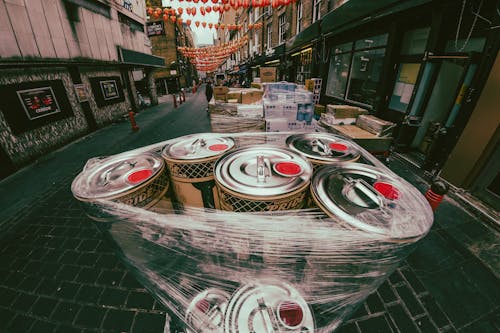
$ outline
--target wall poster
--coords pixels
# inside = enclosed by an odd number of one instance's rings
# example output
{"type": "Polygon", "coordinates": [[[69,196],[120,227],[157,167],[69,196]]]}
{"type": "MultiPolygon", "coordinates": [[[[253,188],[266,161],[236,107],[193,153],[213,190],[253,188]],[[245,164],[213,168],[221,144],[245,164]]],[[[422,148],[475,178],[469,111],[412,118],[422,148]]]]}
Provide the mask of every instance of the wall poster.
{"type": "Polygon", "coordinates": [[[113,99],[119,97],[119,94],[116,81],[114,80],[107,80],[105,81],[100,81],[101,90],[103,95],[104,99],[107,100],[113,99]]]}
{"type": "Polygon", "coordinates": [[[119,76],[111,76],[107,77],[93,77],[89,78],[90,85],[98,107],[114,104],[121,102],[125,100],[122,84],[119,76]]]}
{"type": "Polygon", "coordinates": [[[16,91],[28,119],[33,120],[42,117],[61,112],[53,91],[50,86],[16,91]]]}

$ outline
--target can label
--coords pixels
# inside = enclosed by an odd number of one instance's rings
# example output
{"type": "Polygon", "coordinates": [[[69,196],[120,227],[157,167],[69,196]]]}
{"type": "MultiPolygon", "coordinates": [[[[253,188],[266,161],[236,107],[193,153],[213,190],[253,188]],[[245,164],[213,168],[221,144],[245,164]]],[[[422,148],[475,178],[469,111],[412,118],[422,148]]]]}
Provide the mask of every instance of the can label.
{"type": "Polygon", "coordinates": [[[241,197],[225,191],[223,188],[219,187],[220,207],[223,210],[238,212],[248,212],[271,211],[290,210],[303,208],[305,204],[307,193],[307,188],[299,192],[283,198],[277,198],[273,200],[263,200],[241,197]]]}
{"type": "Polygon", "coordinates": [[[115,199],[128,205],[139,207],[147,207],[153,204],[161,198],[166,192],[168,188],[168,176],[165,169],[158,177],[154,179],[149,183],[133,192],[124,196],[115,199]]]}
{"type": "Polygon", "coordinates": [[[202,182],[182,182],[174,180],[172,184],[176,199],[177,202],[183,205],[202,208],[212,208],[219,209],[219,203],[218,194],[215,187],[215,183],[214,180],[202,182]]]}

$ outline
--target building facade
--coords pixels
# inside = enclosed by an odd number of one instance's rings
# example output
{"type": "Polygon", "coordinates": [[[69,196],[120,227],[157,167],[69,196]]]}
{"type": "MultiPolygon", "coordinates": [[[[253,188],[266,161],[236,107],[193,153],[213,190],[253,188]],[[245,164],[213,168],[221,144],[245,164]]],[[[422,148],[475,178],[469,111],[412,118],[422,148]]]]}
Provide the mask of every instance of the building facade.
{"type": "MultiPolygon", "coordinates": [[[[151,55],[149,41],[144,31],[145,19],[145,5],[142,1],[130,0],[99,1],[81,0],[60,0],[54,1],[28,0],[0,0],[0,7],[0,118],[0,176],[5,176],[39,156],[87,133],[123,117],[130,109],[137,110],[138,100],[134,84],[134,72],[141,72],[151,78],[152,69],[164,66],[164,60],[151,55]]],[[[154,84],[149,86],[149,92],[155,96],[154,84]]]]}
{"type": "MultiPolygon", "coordinates": [[[[499,115],[492,102],[493,92],[498,86],[498,49],[500,44],[498,2],[491,0],[476,1],[396,0],[367,1],[299,0],[281,6],[258,8],[266,14],[260,17],[263,23],[260,53],[256,52],[257,48],[249,43],[239,58],[239,68],[246,68],[250,79],[257,75],[260,66],[277,66],[278,79],[303,84],[307,78],[322,78],[321,104],[347,104],[365,108],[378,117],[397,123],[393,148],[402,152],[417,165],[446,180],[453,185],[471,192],[498,208],[500,198],[499,115]]],[[[238,8],[239,18],[250,17],[253,10],[249,8],[238,8]]],[[[254,31],[243,28],[241,33],[251,35],[254,31]]]]}

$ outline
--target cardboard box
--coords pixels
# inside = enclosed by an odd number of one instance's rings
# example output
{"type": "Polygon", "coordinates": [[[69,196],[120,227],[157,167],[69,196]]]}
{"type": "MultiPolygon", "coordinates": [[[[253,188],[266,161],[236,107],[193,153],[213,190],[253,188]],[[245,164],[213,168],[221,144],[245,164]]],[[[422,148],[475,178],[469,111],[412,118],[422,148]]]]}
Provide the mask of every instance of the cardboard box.
{"type": "Polygon", "coordinates": [[[215,86],[213,89],[213,91],[214,95],[218,95],[227,94],[229,92],[229,88],[225,86],[215,86]]]}
{"type": "Polygon", "coordinates": [[[364,109],[358,107],[347,105],[332,105],[330,104],[326,106],[327,112],[334,115],[336,119],[345,118],[355,118],[363,114],[368,114],[368,111],[364,109]]]}
{"type": "Polygon", "coordinates": [[[253,82],[250,84],[251,88],[262,89],[263,85],[259,82],[253,82]]]}
{"type": "Polygon", "coordinates": [[[253,132],[264,132],[265,128],[265,121],[261,118],[251,118],[236,116],[232,116],[216,114],[210,114],[210,123],[212,128],[212,132],[217,133],[230,133],[253,132]]]}
{"type": "Polygon", "coordinates": [[[237,108],[238,115],[243,117],[252,118],[262,118],[263,114],[263,105],[261,104],[253,104],[249,105],[243,104],[239,104],[237,108]]]}
{"type": "Polygon", "coordinates": [[[228,102],[230,101],[228,100],[235,100],[237,101],[233,103],[241,103],[241,91],[230,91],[226,94],[227,98],[228,102]]]}
{"type": "Polygon", "coordinates": [[[227,101],[227,95],[225,94],[214,94],[214,99],[217,101],[227,101]]]}
{"type": "Polygon", "coordinates": [[[326,112],[326,106],[318,104],[317,103],[314,107],[314,114],[319,117],[321,117],[322,114],[326,112]]]}
{"type": "Polygon", "coordinates": [[[305,132],[303,131],[310,132],[314,132],[320,129],[317,121],[313,120],[310,124],[305,121],[295,120],[291,120],[284,118],[275,118],[273,119],[266,119],[265,124],[266,122],[266,132],[305,132]]]}
{"type": "Polygon", "coordinates": [[[348,125],[355,124],[356,122],[356,118],[344,118],[336,119],[334,115],[327,113],[323,113],[320,118],[321,122],[325,124],[332,125],[348,125]]]}
{"type": "Polygon", "coordinates": [[[267,82],[275,82],[276,80],[276,67],[260,67],[260,80],[262,83],[267,82]]]}
{"type": "Polygon", "coordinates": [[[262,100],[263,92],[260,90],[255,90],[257,89],[253,90],[243,90],[241,93],[241,103],[244,104],[253,104],[258,103],[262,100]]]}
{"type": "Polygon", "coordinates": [[[305,89],[311,92],[315,91],[314,90],[314,88],[315,82],[314,81],[310,79],[306,79],[305,82],[305,89]]]}
{"type": "Polygon", "coordinates": [[[384,137],[391,136],[394,128],[395,124],[389,121],[383,120],[372,115],[360,115],[357,119],[356,126],[380,137],[384,137]]]}

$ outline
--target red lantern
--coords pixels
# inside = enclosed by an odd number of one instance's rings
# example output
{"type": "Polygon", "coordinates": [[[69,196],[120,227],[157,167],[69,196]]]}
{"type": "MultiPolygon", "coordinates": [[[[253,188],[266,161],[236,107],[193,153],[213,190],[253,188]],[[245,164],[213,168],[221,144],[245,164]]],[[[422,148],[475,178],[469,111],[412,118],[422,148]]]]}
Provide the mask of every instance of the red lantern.
{"type": "Polygon", "coordinates": [[[204,21],[201,23],[203,28],[206,28],[207,23],[204,21]]]}
{"type": "Polygon", "coordinates": [[[204,17],[205,13],[205,7],[200,7],[200,12],[204,17]]]}
{"type": "Polygon", "coordinates": [[[191,15],[191,8],[189,7],[187,8],[186,9],[186,13],[189,15],[191,15]]]}
{"type": "Polygon", "coordinates": [[[206,7],[205,9],[206,13],[210,13],[212,10],[212,8],[210,7],[206,7]]]}
{"type": "Polygon", "coordinates": [[[224,7],[224,11],[229,11],[231,9],[231,5],[227,4],[225,4],[224,7]]]}
{"type": "Polygon", "coordinates": [[[217,0],[212,0],[212,3],[215,4],[219,1],[217,0]]]}
{"type": "Polygon", "coordinates": [[[198,0],[193,0],[193,3],[198,3],[200,1],[198,0]]]}
{"type": "Polygon", "coordinates": [[[208,23],[209,28],[212,29],[213,27],[213,23],[208,23]]]}
{"type": "Polygon", "coordinates": [[[196,28],[197,27],[199,27],[200,23],[199,21],[195,21],[196,28]]]}
{"type": "Polygon", "coordinates": [[[223,31],[225,28],[225,24],[220,24],[220,27],[223,31]]]}
{"type": "Polygon", "coordinates": [[[214,26],[215,29],[218,29],[219,28],[219,24],[217,23],[215,23],[214,26]]]}
{"type": "Polygon", "coordinates": [[[149,7],[148,6],[147,11],[148,15],[151,16],[152,16],[154,12],[153,8],[149,7]]]}
{"type": "Polygon", "coordinates": [[[194,17],[196,14],[196,10],[197,12],[196,7],[192,7],[191,12],[191,13],[194,17]]]}
{"type": "Polygon", "coordinates": [[[177,17],[177,22],[182,25],[183,21],[183,19],[179,17],[178,19],[177,17]]]}
{"type": "Polygon", "coordinates": [[[183,13],[183,9],[184,8],[181,7],[177,8],[177,11],[179,15],[182,15],[183,13]]]}
{"type": "Polygon", "coordinates": [[[213,6],[213,10],[214,12],[218,12],[219,11],[219,7],[220,6],[217,5],[213,6]]]}
{"type": "Polygon", "coordinates": [[[176,20],[176,17],[174,16],[170,16],[170,20],[173,22],[177,21],[176,20]]]}
{"type": "Polygon", "coordinates": [[[204,3],[207,3],[208,0],[200,0],[204,3]]]}
{"type": "Polygon", "coordinates": [[[167,14],[164,14],[163,16],[163,20],[166,21],[168,21],[169,17],[167,14]]]}
{"type": "Polygon", "coordinates": [[[192,19],[187,19],[186,22],[187,25],[190,26],[192,21],[190,20],[192,19]]]}

